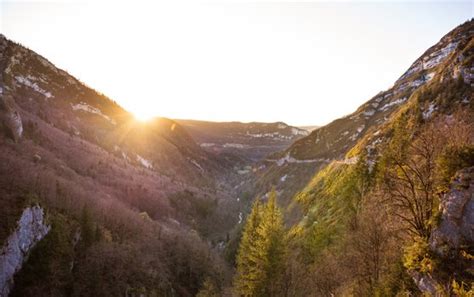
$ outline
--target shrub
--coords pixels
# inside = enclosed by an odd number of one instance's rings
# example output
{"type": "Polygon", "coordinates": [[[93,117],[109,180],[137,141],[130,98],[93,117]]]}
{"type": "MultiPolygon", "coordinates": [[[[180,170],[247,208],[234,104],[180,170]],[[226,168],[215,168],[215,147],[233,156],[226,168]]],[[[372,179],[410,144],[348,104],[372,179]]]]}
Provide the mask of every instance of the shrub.
{"type": "Polygon", "coordinates": [[[413,270],[418,271],[424,273],[428,273],[432,272],[435,268],[436,262],[429,248],[428,242],[422,238],[416,238],[411,246],[405,247],[403,263],[405,267],[409,270],[413,270]]]}

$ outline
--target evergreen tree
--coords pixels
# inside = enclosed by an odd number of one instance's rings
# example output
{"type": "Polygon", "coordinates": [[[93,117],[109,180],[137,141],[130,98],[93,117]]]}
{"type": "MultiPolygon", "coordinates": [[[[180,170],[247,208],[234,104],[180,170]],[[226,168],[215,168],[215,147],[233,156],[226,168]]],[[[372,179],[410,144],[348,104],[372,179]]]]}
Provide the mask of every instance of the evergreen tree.
{"type": "Polygon", "coordinates": [[[218,297],[220,296],[219,291],[214,283],[210,278],[206,278],[202,286],[202,287],[196,296],[197,297],[218,297]]]}
{"type": "Polygon", "coordinates": [[[273,190],[270,194],[269,200],[266,205],[261,205],[258,199],[254,204],[252,211],[245,226],[237,258],[237,271],[235,285],[237,293],[241,296],[276,296],[280,290],[279,286],[284,269],[285,253],[286,248],[285,241],[285,233],[282,215],[280,210],[276,203],[276,192],[273,190]]]}
{"type": "Polygon", "coordinates": [[[257,228],[260,223],[261,218],[262,206],[259,199],[256,199],[253,205],[252,210],[247,219],[243,232],[241,241],[239,247],[237,258],[237,273],[235,279],[235,288],[239,295],[244,296],[254,296],[255,288],[258,281],[258,277],[256,274],[256,243],[258,240],[257,228]]]}
{"type": "Polygon", "coordinates": [[[258,296],[276,296],[280,290],[279,286],[284,269],[285,245],[285,232],[283,224],[283,220],[281,211],[276,202],[276,193],[273,189],[269,196],[269,200],[265,206],[262,215],[262,219],[257,229],[258,238],[257,244],[258,258],[257,265],[260,272],[260,285],[257,289],[258,296]]]}
{"type": "Polygon", "coordinates": [[[81,218],[80,220],[81,232],[81,236],[83,243],[86,248],[90,246],[93,242],[94,241],[95,233],[94,224],[91,217],[89,209],[85,206],[84,206],[82,210],[81,218]]]}

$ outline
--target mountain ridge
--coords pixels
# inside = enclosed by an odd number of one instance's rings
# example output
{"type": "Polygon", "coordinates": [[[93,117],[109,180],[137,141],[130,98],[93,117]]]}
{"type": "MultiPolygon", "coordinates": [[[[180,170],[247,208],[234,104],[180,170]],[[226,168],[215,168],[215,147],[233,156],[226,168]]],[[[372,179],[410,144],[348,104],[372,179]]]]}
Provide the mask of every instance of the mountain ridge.
{"type": "MultiPolygon", "coordinates": [[[[309,135],[294,142],[288,149],[271,155],[263,162],[264,166],[257,174],[256,193],[261,195],[266,193],[274,186],[281,188],[280,178],[286,175],[298,176],[298,186],[292,189],[284,188],[282,200],[285,206],[299,188],[309,182],[309,176],[313,176],[319,170],[334,160],[349,160],[353,156],[346,156],[358,142],[370,133],[378,133],[375,127],[382,126],[408,102],[412,94],[425,85],[440,80],[446,79],[448,74],[452,77],[461,77],[468,84],[472,84],[474,77],[474,69],[467,66],[470,60],[456,61],[451,62],[452,59],[462,59],[462,49],[470,52],[463,53],[471,60],[472,43],[471,39],[474,33],[473,21],[471,20],[453,29],[420,56],[388,90],[382,91],[361,105],[355,112],[334,121],[313,131],[309,135]],[[418,66],[423,59],[423,65],[429,65],[424,68],[418,66]],[[303,172],[300,176],[296,173],[299,169],[303,172]]],[[[435,107],[428,104],[423,111],[429,117],[435,107]]]]}

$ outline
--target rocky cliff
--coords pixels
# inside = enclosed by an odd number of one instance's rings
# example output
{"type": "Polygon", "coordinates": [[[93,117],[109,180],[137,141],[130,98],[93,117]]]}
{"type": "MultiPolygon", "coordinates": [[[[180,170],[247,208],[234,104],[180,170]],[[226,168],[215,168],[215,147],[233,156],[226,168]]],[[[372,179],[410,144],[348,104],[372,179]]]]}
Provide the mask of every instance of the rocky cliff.
{"type": "Polygon", "coordinates": [[[424,272],[414,271],[410,273],[421,292],[433,295],[440,294],[440,290],[446,290],[450,285],[450,280],[444,277],[452,267],[456,267],[457,273],[466,276],[471,275],[470,271],[474,271],[474,260],[472,256],[474,248],[474,167],[470,167],[462,170],[457,173],[450,190],[441,196],[440,207],[440,220],[438,225],[433,230],[429,239],[429,251],[438,263],[431,272],[424,272]]]}
{"type": "Polygon", "coordinates": [[[12,287],[14,274],[20,270],[30,251],[34,246],[48,234],[50,227],[45,223],[44,216],[44,212],[42,208],[38,206],[25,208],[19,220],[17,228],[7,239],[0,253],[0,297],[7,297],[12,287]]]}

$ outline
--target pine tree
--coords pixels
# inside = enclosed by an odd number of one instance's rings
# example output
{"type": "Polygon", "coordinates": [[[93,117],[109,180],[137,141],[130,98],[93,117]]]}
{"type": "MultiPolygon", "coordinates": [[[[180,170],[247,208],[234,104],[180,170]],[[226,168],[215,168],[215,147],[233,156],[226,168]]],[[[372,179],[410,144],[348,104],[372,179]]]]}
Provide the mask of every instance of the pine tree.
{"type": "Polygon", "coordinates": [[[258,262],[261,273],[260,287],[257,287],[258,296],[276,296],[279,291],[279,286],[284,268],[285,248],[285,232],[283,224],[283,220],[281,211],[276,202],[276,193],[274,189],[270,194],[269,199],[263,211],[263,217],[257,229],[258,238],[257,245],[257,250],[259,253],[258,262]]]}
{"type": "Polygon", "coordinates": [[[216,297],[220,296],[219,291],[214,283],[210,278],[206,278],[202,286],[202,287],[196,296],[197,297],[216,297]]]}
{"type": "Polygon", "coordinates": [[[81,234],[82,242],[86,248],[90,246],[93,243],[95,235],[94,225],[88,208],[85,205],[82,210],[81,219],[80,218],[81,234]]]}
{"type": "Polygon", "coordinates": [[[283,272],[284,266],[286,245],[285,244],[285,233],[282,215],[280,210],[276,203],[276,192],[272,190],[267,204],[262,206],[258,200],[254,203],[252,211],[247,220],[240,245],[237,260],[237,272],[235,282],[235,287],[239,296],[276,296],[280,289],[279,286],[283,272]]]}
{"type": "Polygon", "coordinates": [[[253,205],[250,215],[248,216],[246,224],[244,228],[237,257],[237,272],[235,280],[235,288],[239,295],[244,296],[254,296],[255,288],[258,281],[258,276],[256,273],[256,243],[258,240],[257,228],[260,223],[261,217],[262,207],[259,199],[256,199],[253,205]]]}

